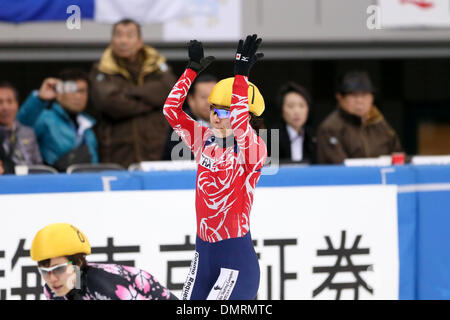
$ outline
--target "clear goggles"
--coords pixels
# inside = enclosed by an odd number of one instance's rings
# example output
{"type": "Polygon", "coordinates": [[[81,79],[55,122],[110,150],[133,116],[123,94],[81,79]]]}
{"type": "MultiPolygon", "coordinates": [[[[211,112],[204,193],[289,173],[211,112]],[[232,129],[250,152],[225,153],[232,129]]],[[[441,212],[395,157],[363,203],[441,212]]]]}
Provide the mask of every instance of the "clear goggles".
{"type": "Polygon", "coordinates": [[[230,117],[231,110],[221,109],[217,108],[213,106],[210,106],[210,111],[214,112],[214,114],[218,116],[221,119],[225,119],[230,117]]]}
{"type": "Polygon", "coordinates": [[[72,264],[72,261],[68,261],[68,262],[62,264],[56,265],[52,267],[44,268],[46,267],[38,267],[38,269],[40,273],[43,277],[48,277],[52,274],[56,276],[59,276],[65,273],[68,265],[72,264]]]}

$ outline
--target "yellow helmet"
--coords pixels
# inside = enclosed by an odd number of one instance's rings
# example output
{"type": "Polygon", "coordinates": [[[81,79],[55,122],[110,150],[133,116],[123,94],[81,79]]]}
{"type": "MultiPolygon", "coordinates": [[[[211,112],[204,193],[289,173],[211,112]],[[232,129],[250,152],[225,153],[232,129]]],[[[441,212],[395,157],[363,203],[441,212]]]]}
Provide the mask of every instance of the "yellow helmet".
{"type": "MultiPolygon", "coordinates": [[[[230,107],[231,105],[232,90],[234,79],[234,77],[230,78],[227,78],[220,81],[215,85],[209,96],[208,100],[210,105],[214,105],[220,107],[230,107]]],[[[249,82],[248,96],[249,104],[249,112],[253,113],[254,115],[259,116],[264,112],[265,106],[264,99],[259,90],[253,83],[249,82]]]]}
{"type": "Polygon", "coordinates": [[[53,258],[72,255],[80,253],[89,254],[91,253],[91,248],[87,238],[78,228],[66,223],[54,223],[56,224],[51,224],[38,231],[32,242],[30,253],[32,260],[36,261],[40,261],[53,258]]]}

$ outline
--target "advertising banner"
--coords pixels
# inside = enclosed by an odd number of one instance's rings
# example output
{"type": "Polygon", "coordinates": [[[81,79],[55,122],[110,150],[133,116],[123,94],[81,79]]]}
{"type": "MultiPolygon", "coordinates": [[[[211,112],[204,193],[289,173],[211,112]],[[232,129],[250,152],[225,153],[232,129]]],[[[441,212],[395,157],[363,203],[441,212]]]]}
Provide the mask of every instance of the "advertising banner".
{"type": "Polygon", "coordinates": [[[384,28],[407,27],[450,27],[450,2],[447,0],[379,0],[379,4],[381,11],[381,26],[384,28]]]}
{"type": "MultiPolygon", "coordinates": [[[[251,216],[251,232],[260,262],[261,275],[258,299],[398,299],[399,274],[397,212],[397,186],[332,186],[326,187],[269,187],[257,189],[251,216]]],[[[0,196],[2,219],[0,226],[0,299],[44,299],[42,292],[43,282],[34,262],[29,257],[30,244],[38,230],[51,223],[62,222],[70,223],[82,230],[89,239],[93,254],[87,257],[89,262],[114,263],[136,266],[149,272],[179,297],[195,251],[196,226],[194,200],[195,190],[166,190],[162,191],[136,191],[7,195],[0,196]]]]}

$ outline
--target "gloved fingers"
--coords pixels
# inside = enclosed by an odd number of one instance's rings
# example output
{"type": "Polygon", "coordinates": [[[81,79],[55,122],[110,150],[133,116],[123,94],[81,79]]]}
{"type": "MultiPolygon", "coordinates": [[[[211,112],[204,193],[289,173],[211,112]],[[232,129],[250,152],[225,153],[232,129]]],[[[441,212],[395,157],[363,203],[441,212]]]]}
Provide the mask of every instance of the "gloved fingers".
{"type": "Polygon", "coordinates": [[[251,51],[252,45],[254,41],[255,38],[256,40],[256,34],[252,35],[248,35],[245,40],[243,47],[243,52],[247,57],[251,51]]]}
{"type": "Polygon", "coordinates": [[[261,37],[260,39],[259,37],[255,42],[254,47],[255,48],[254,51],[255,52],[257,51],[262,41],[261,37]]]}
{"type": "Polygon", "coordinates": [[[189,48],[198,48],[202,47],[202,43],[196,40],[190,40],[189,44],[188,45],[189,48]]]}
{"type": "Polygon", "coordinates": [[[191,40],[188,47],[189,58],[194,61],[199,62],[204,56],[203,47],[202,43],[196,40],[191,40]]]}
{"type": "MultiPolygon", "coordinates": [[[[258,49],[262,41],[262,39],[261,38],[257,38],[257,39],[253,37],[252,40],[251,45],[249,49],[249,56],[253,56],[256,52],[258,49]]],[[[256,36],[255,34],[254,36],[256,36]]]]}
{"type": "Polygon", "coordinates": [[[237,49],[237,53],[238,53],[242,54],[244,42],[241,38],[241,40],[239,40],[237,49]]]}
{"type": "Polygon", "coordinates": [[[204,69],[210,65],[215,59],[215,57],[213,56],[207,56],[209,57],[202,58],[200,62],[202,66],[204,69]]]}
{"type": "Polygon", "coordinates": [[[260,52],[261,53],[256,53],[255,57],[256,55],[256,61],[260,60],[264,57],[264,53],[260,52]]]}

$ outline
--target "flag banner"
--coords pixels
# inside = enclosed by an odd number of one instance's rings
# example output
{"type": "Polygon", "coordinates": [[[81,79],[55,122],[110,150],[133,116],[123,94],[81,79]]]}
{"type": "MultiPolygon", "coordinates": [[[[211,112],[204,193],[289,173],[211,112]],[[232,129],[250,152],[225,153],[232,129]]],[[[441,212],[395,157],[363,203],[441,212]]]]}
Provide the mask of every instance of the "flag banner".
{"type": "Polygon", "coordinates": [[[0,21],[14,23],[62,21],[66,21],[71,14],[66,11],[73,6],[78,6],[80,9],[82,19],[93,19],[94,15],[94,0],[0,0],[0,21]]]}
{"type": "Polygon", "coordinates": [[[125,18],[131,18],[142,24],[160,23],[164,23],[177,18],[185,16],[190,5],[190,0],[173,0],[169,1],[165,0],[129,0],[125,1],[121,0],[95,0],[95,9],[94,20],[98,22],[109,23],[114,23],[125,18]]]}
{"type": "Polygon", "coordinates": [[[162,24],[163,40],[168,41],[184,41],[196,38],[205,41],[217,41],[238,40],[241,36],[241,14],[242,0],[126,0],[46,0],[0,0],[0,21],[11,23],[22,23],[68,21],[75,7],[79,11],[81,20],[87,20],[102,23],[112,24],[124,18],[132,19],[143,25],[150,24],[162,24]]]}
{"type": "Polygon", "coordinates": [[[241,15],[242,7],[241,0],[190,0],[189,4],[186,8],[185,15],[168,21],[163,26],[163,39],[166,41],[182,41],[192,39],[196,39],[204,41],[228,41],[239,40],[242,36],[242,22],[241,15]]]}

